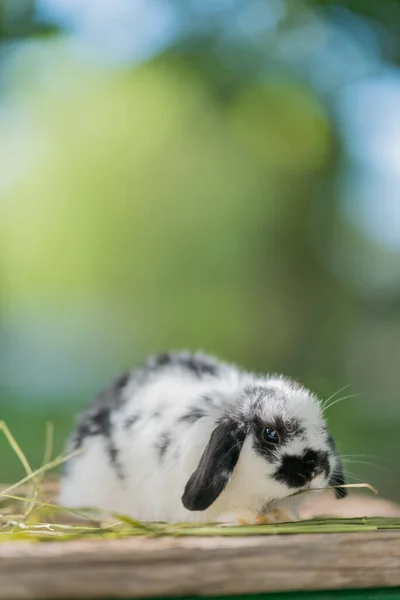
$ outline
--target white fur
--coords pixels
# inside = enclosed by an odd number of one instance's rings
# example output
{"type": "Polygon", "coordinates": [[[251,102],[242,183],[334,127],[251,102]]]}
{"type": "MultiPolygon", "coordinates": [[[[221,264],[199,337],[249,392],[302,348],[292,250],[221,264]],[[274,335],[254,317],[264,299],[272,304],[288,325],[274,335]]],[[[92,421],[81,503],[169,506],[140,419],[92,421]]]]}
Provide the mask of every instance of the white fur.
{"type": "MultiPolygon", "coordinates": [[[[114,440],[118,450],[118,460],[123,472],[123,480],[119,477],[107,451],[107,438],[101,435],[90,435],[84,439],[82,453],[71,460],[62,481],[60,504],[71,507],[93,507],[112,511],[145,521],[216,521],[224,513],[243,510],[258,512],[269,502],[285,498],[296,491],[271,478],[277,467],[253,450],[251,434],[247,436],[232,475],[221,494],[207,510],[200,512],[186,511],[181,500],[186,483],[195,469],[219,418],[228,410],[236,410],[250,415],[254,409],[252,398],[245,395],[244,390],[249,385],[263,386],[268,390],[261,402],[262,417],[267,423],[277,416],[298,419],[305,430],[305,439],[295,438],[284,448],[285,452],[300,454],[306,447],[330,452],[331,469],[335,466],[335,458],[327,444],[322,413],[318,401],[308,391],[282,378],[265,378],[241,371],[233,366],[220,363],[220,376],[204,375],[200,378],[177,366],[160,370],[151,375],[144,385],[138,387],[132,379],[123,392],[125,402],[111,413],[114,440]],[[193,406],[203,406],[199,400],[204,394],[213,397],[214,405],[207,408],[207,416],[190,423],[178,420],[193,406]],[[160,459],[156,445],[166,433],[172,437],[163,460],[160,459]],[[130,428],[125,427],[128,418],[139,414],[141,419],[130,428]]],[[[312,481],[312,487],[323,487],[327,485],[325,477],[321,475],[312,481]]]]}

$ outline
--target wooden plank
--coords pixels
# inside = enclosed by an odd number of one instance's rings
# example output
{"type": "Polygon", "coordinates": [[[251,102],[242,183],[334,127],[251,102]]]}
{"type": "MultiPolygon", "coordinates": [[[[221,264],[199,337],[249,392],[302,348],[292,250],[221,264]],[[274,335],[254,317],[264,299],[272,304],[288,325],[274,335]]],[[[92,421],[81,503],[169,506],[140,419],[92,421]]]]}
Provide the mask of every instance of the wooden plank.
{"type": "Polygon", "coordinates": [[[172,596],[212,596],[300,590],[367,588],[400,586],[400,532],[389,531],[359,533],[264,536],[240,538],[137,538],[103,541],[96,540],[33,544],[22,542],[0,544],[0,600],[81,598],[130,598],[172,596]]]}

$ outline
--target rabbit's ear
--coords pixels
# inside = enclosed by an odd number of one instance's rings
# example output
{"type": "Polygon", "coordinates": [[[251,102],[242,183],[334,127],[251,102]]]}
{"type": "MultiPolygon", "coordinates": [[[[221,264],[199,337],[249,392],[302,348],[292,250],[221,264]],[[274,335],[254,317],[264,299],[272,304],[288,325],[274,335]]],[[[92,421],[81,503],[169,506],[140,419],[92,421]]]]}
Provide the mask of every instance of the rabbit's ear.
{"type": "MultiPolygon", "coordinates": [[[[336,464],[328,483],[329,486],[340,486],[345,484],[345,480],[343,470],[342,462],[335,443],[332,437],[333,436],[329,436],[329,444],[335,455],[336,459],[336,464]]],[[[348,494],[347,488],[339,487],[335,487],[334,491],[336,498],[340,499],[346,497],[348,494]]]]}
{"type": "Polygon", "coordinates": [[[207,509],[217,498],[225,487],[238,460],[246,435],[246,430],[243,426],[231,420],[224,420],[213,431],[197,467],[186,484],[182,498],[183,505],[187,509],[193,511],[201,511],[207,509]]]}
{"type": "MultiPolygon", "coordinates": [[[[345,480],[343,472],[342,464],[338,456],[338,461],[334,471],[329,481],[329,486],[340,486],[345,484],[345,480]]],[[[347,488],[341,487],[335,487],[334,491],[336,498],[340,499],[346,497],[348,494],[347,488]]]]}

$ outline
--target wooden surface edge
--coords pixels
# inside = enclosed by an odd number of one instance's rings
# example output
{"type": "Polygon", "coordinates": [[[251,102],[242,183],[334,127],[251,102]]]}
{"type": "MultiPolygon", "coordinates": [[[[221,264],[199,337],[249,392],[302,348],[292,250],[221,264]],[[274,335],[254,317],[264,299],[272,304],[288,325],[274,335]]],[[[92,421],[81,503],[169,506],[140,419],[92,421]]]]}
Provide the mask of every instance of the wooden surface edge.
{"type": "Polygon", "coordinates": [[[352,533],[216,538],[133,538],[121,540],[99,541],[95,540],[31,544],[25,542],[0,544],[0,600],[32,599],[135,598],[171,596],[216,596],[289,591],[400,587],[400,531],[378,531],[365,533],[352,533]]]}

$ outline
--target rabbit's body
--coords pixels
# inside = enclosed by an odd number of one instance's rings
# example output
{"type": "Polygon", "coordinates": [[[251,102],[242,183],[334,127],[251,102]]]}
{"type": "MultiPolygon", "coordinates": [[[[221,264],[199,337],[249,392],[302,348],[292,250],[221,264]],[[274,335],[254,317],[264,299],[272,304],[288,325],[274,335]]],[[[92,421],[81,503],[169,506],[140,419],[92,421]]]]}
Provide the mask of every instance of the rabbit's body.
{"type": "Polygon", "coordinates": [[[142,367],[119,379],[82,415],[69,449],[83,448],[67,465],[62,483],[60,503],[72,507],[94,507],[128,515],[143,521],[220,521],[221,515],[245,511],[258,514],[269,502],[284,498],[302,487],[325,487],[334,474],[338,484],[343,483],[339,461],[332,440],[326,430],[319,405],[310,393],[285,379],[260,377],[201,354],[178,353],[154,356],[142,367]],[[322,462],[312,479],[297,481],[290,459],[299,456],[322,462]],[[260,422],[281,429],[279,447],[286,450],[283,457],[277,452],[278,444],[267,442],[259,434],[260,422]]]}

